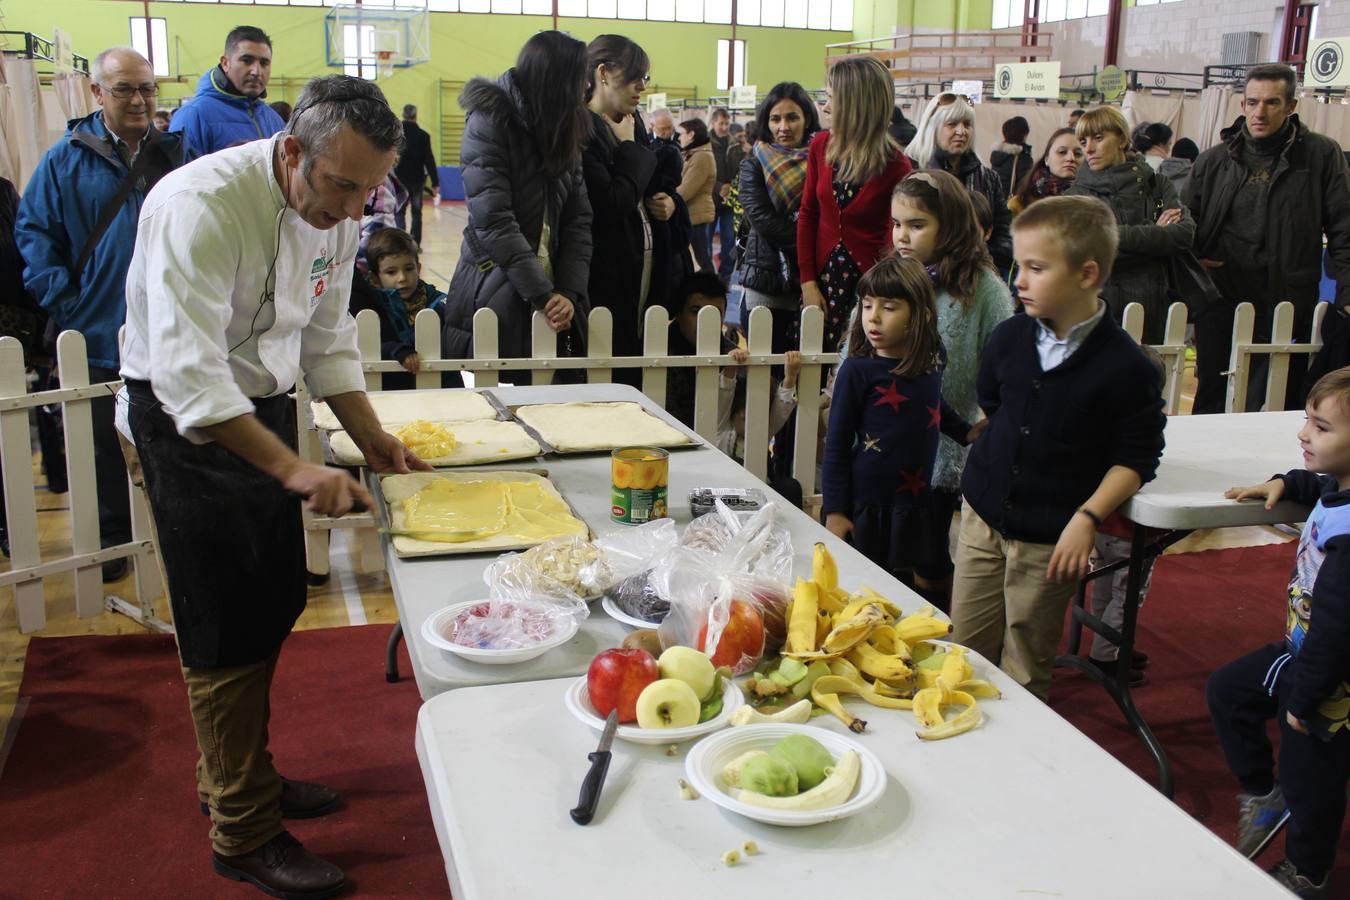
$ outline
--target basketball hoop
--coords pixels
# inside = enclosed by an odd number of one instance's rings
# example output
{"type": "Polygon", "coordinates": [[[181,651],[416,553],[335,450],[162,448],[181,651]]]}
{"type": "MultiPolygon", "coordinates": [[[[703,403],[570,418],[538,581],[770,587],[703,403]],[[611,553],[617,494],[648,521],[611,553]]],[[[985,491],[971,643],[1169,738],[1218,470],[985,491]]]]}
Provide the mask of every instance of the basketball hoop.
{"type": "Polygon", "coordinates": [[[391,50],[377,50],[376,52],[378,73],[381,78],[388,78],[393,74],[394,66],[394,52],[391,50]]]}

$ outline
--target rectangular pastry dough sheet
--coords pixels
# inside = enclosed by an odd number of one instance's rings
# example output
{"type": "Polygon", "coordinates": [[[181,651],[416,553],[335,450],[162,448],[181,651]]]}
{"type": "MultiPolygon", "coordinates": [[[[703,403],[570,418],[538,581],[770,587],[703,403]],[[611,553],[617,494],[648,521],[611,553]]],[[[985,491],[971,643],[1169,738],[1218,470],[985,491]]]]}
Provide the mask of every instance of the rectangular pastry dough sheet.
{"type": "MultiPolygon", "coordinates": [[[[453,479],[469,481],[497,478],[504,480],[541,482],[545,490],[560,498],[577,520],[579,528],[576,533],[586,538],[591,537],[589,528],[546,475],[513,470],[486,470],[478,472],[446,472],[399,474],[381,476],[379,480],[380,491],[386,508],[386,520],[395,531],[401,528],[403,515],[402,502],[435,479],[453,479]]],[[[390,539],[396,555],[402,558],[459,555],[527,549],[544,542],[543,538],[523,543],[507,535],[457,543],[429,542],[401,535],[392,535],[390,539]]]]}
{"type": "MultiPolygon", "coordinates": [[[[423,460],[435,467],[468,466],[538,457],[543,449],[518,423],[493,420],[475,420],[471,421],[444,421],[433,423],[446,428],[454,435],[456,442],[454,450],[447,456],[423,460]]],[[[334,463],[346,466],[365,466],[364,457],[346,432],[339,430],[331,433],[330,444],[334,463]]]]}
{"type": "Polygon", "coordinates": [[[638,446],[673,447],[695,443],[689,436],[647,412],[638,402],[574,403],[524,405],[514,409],[515,417],[537,432],[544,441],[560,452],[580,452],[609,450],[638,446]]]}
{"type": "MultiPolygon", "coordinates": [[[[400,425],[419,419],[438,422],[453,422],[477,420],[489,420],[497,418],[497,411],[481,393],[467,389],[437,389],[433,390],[373,392],[366,394],[381,425],[386,427],[400,425]]],[[[342,425],[326,402],[312,400],[311,405],[316,429],[327,431],[341,430],[342,425]]]]}

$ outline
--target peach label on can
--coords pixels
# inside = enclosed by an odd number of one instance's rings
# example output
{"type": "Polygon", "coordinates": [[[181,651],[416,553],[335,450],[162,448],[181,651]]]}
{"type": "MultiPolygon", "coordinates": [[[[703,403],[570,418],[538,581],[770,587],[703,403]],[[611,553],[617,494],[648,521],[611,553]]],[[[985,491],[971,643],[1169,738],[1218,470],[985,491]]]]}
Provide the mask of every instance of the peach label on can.
{"type": "Polygon", "coordinates": [[[611,516],[613,521],[623,524],[640,525],[652,520],[666,517],[668,513],[668,491],[669,455],[666,450],[658,448],[635,447],[613,450],[611,456],[612,468],[611,516]]]}

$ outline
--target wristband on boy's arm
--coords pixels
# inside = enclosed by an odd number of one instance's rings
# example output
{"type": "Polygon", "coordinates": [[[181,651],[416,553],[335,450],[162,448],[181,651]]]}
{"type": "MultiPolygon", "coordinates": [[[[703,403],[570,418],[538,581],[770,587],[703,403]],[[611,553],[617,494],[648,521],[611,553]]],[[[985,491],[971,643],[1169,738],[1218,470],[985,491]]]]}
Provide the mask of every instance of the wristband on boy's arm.
{"type": "Polygon", "coordinates": [[[1084,506],[1081,506],[1075,511],[1084,515],[1091,520],[1096,528],[1100,529],[1103,523],[1103,519],[1095,513],[1084,506]]]}

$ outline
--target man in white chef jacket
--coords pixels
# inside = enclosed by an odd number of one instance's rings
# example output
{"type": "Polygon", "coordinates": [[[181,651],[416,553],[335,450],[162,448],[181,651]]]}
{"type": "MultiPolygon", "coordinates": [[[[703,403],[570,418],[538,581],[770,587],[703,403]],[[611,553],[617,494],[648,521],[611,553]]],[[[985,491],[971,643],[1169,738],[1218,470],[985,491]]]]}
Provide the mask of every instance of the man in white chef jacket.
{"type": "Polygon", "coordinates": [[[326,897],[346,885],[342,870],[306,850],[283,828],[282,819],[320,816],[339,805],[337,793],[323,786],[283,779],[273,766],[267,746],[269,688],[281,645],[306,603],[301,501],[321,515],[340,515],[371,497],[347,472],[306,463],[297,456],[294,405],[286,396],[302,373],[312,395],[326,399],[373,469],[399,472],[429,468],[379,425],[367,401],[348,300],[366,194],[384,181],[397,158],[403,130],[378,87],[361,79],[335,75],[312,80],[301,95],[285,133],[209,155],[166,175],[144,201],[127,284],[127,318],[121,356],[128,397],[127,422],[142,463],[165,566],[182,664],[199,746],[198,794],[212,821],[213,868],[279,897],[326,897]]]}

